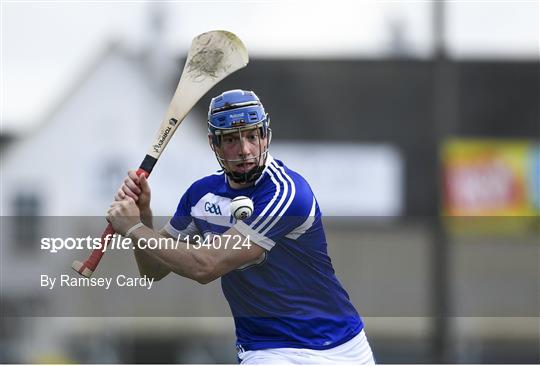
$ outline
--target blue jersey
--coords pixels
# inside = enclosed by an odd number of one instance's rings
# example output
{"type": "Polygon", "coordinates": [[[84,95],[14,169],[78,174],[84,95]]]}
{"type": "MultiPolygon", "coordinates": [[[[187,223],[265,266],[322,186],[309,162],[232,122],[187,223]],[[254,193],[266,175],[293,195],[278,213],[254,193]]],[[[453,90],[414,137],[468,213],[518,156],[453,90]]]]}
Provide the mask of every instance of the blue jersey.
{"type": "Polygon", "coordinates": [[[253,186],[243,189],[232,189],[222,171],[195,182],[182,197],[175,214],[165,228],[171,236],[221,234],[233,227],[250,239],[251,243],[261,246],[266,251],[258,260],[228,273],[221,278],[223,292],[230,306],[235,321],[238,346],[243,351],[287,347],[294,348],[323,349],[335,347],[351,339],[363,329],[363,324],[348,296],[336,277],[327,250],[327,243],[322,223],[320,210],[311,188],[302,176],[286,167],[282,162],[268,157],[264,172],[253,186]],[[237,196],[246,196],[251,198],[254,204],[253,216],[244,221],[236,221],[230,214],[230,201],[237,196]]]}

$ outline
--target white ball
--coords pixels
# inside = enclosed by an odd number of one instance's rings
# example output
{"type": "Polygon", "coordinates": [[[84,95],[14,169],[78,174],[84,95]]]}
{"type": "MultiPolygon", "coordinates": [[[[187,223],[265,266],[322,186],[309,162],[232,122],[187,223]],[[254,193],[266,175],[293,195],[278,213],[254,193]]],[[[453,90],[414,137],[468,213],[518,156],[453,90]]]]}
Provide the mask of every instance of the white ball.
{"type": "Polygon", "coordinates": [[[253,211],[253,204],[252,200],[248,197],[244,196],[238,196],[231,201],[230,209],[232,214],[236,219],[240,220],[244,220],[248,218],[252,215],[253,211]]]}

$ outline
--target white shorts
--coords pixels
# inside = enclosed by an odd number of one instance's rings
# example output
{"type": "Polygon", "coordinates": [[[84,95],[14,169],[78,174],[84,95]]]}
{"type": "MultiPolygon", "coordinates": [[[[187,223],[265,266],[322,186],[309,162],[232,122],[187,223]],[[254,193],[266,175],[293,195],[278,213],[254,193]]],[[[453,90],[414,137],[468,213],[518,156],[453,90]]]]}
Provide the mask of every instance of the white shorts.
{"type": "Polygon", "coordinates": [[[323,350],[318,350],[294,348],[278,348],[239,352],[238,355],[241,364],[319,364],[338,363],[361,364],[367,364],[374,365],[375,363],[371,348],[365,334],[364,329],[361,332],[350,340],[334,348],[323,350]]]}

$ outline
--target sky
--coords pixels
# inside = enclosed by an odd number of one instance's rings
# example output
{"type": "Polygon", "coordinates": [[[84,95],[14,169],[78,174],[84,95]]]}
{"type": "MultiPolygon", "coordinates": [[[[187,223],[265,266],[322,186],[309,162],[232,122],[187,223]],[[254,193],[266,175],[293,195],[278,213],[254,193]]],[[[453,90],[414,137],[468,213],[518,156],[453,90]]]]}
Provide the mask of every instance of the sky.
{"type": "MultiPolygon", "coordinates": [[[[432,24],[432,3],[428,1],[360,1],[356,0],[310,1],[289,0],[255,1],[172,1],[149,4],[143,1],[1,1],[1,100],[2,132],[19,132],[29,128],[39,122],[78,77],[110,42],[119,41],[127,47],[138,50],[152,39],[150,28],[150,14],[160,8],[166,15],[161,43],[168,53],[179,55],[187,51],[192,38],[198,34],[213,29],[226,29],[234,32],[247,44],[251,57],[275,57],[374,58],[391,56],[393,41],[398,34],[410,57],[429,58],[433,47],[432,24]]],[[[539,1],[470,1],[450,1],[447,6],[446,46],[452,58],[539,59],[539,1]]]]}

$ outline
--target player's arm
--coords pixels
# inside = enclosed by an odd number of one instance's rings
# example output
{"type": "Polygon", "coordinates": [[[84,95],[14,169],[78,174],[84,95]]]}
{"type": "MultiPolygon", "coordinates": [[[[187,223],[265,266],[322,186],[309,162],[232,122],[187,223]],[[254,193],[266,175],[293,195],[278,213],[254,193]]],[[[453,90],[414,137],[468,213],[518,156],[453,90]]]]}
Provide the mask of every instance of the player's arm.
{"type": "MultiPolygon", "coordinates": [[[[146,276],[155,280],[159,281],[171,272],[171,269],[161,261],[138,247],[136,244],[134,247],[134,254],[139,271],[140,276],[146,276]]],[[[165,230],[161,230],[160,233],[161,236],[170,238],[170,236],[165,230]]]]}
{"type": "Polygon", "coordinates": [[[144,226],[131,233],[130,238],[139,243],[145,243],[151,240],[157,240],[165,243],[164,239],[168,237],[170,245],[162,245],[158,248],[151,248],[138,249],[159,262],[171,271],[179,275],[195,280],[200,283],[206,284],[241,266],[253,262],[263,255],[265,250],[254,243],[250,243],[248,239],[235,229],[231,228],[221,236],[220,244],[217,248],[189,245],[184,242],[173,239],[168,235],[164,235],[164,230],[158,233],[148,227],[144,226]],[[233,245],[236,243],[243,243],[243,245],[233,245]],[[228,245],[223,244],[228,241],[228,245]]]}
{"type": "Polygon", "coordinates": [[[202,250],[199,255],[207,265],[205,273],[202,274],[202,279],[201,283],[207,283],[221,277],[229,272],[247,264],[254,263],[262,257],[266,250],[250,239],[233,227],[227,231],[216,241],[217,245],[207,250],[202,250]]]}
{"type": "MultiPolygon", "coordinates": [[[[201,283],[207,283],[242,265],[255,261],[263,254],[264,249],[250,243],[249,239],[233,228],[222,235],[221,243],[229,242],[229,245],[220,245],[217,249],[201,246],[197,248],[174,238],[164,230],[157,232],[151,227],[145,225],[135,230],[130,231],[130,237],[135,243],[135,254],[141,275],[145,275],[158,279],[162,278],[171,271],[185,277],[193,279],[201,283]],[[144,243],[155,242],[163,244],[150,250],[144,243]],[[247,244],[239,247],[234,245],[231,241],[247,244]]],[[[107,218],[117,233],[124,235],[128,230],[141,221],[142,207],[146,210],[145,205],[141,205],[141,193],[138,189],[144,192],[147,183],[143,177],[137,182],[133,176],[127,182],[129,190],[125,195],[121,194],[110,206],[107,218]],[[134,180],[135,185],[129,181],[134,180]]]]}
{"type": "MultiPolygon", "coordinates": [[[[156,233],[152,226],[152,214],[150,208],[150,188],[144,176],[137,176],[136,171],[130,171],[116,195],[115,200],[108,211],[109,219],[118,233],[122,234],[135,224],[141,222],[146,226],[139,229],[130,236],[134,243],[143,245],[134,245],[134,253],[141,277],[146,275],[158,281],[172,271],[178,274],[198,281],[202,283],[208,283],[212,273],[225,273],[224,269],[235,269],[223,263],[231,263],[230,256],[218,251],[210,254],[207,248],[190,246],[186,243],[177,239],[185,236],[185,231],[173,233],[177,229],[171,224],[168,231],[166,227],[156,233]],[[145,249],[149,240],[164,244],[158,249],[145,249]]],[[[179,205],[179,210],[175,216],[176,220],[186,218],[185,205],[186,195],[184,195],[179,205]]],[[[233,254],[238,254],[232,263],[238,262],[242,264],[241,256],[237,249],[233,254]]],[[[245,243],[245,238],[235,237],[236,240],[245,243]]]]}

